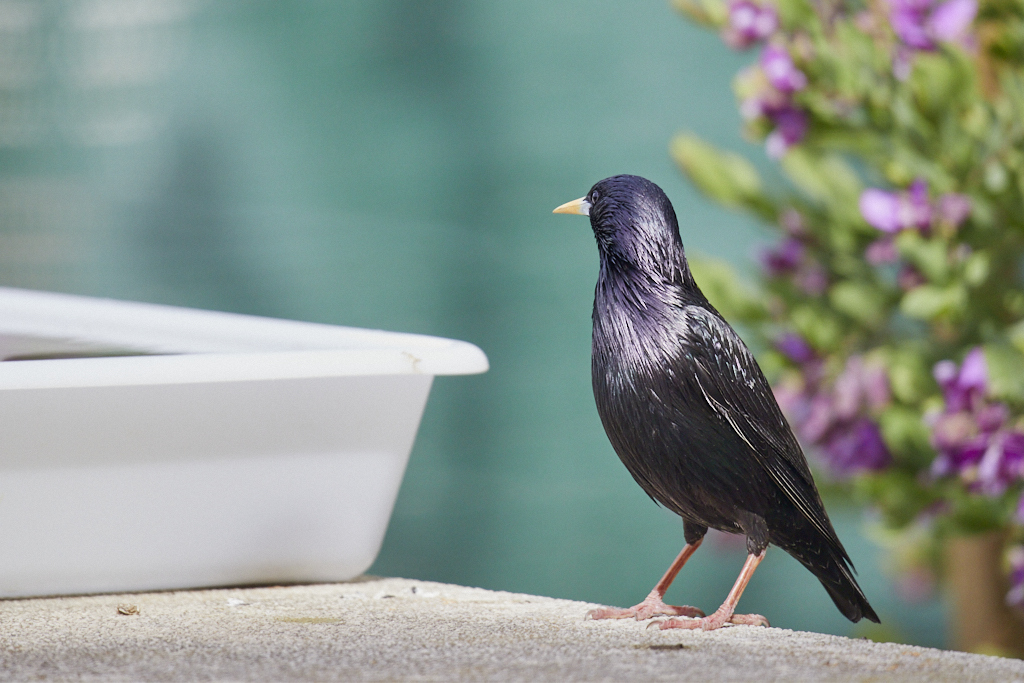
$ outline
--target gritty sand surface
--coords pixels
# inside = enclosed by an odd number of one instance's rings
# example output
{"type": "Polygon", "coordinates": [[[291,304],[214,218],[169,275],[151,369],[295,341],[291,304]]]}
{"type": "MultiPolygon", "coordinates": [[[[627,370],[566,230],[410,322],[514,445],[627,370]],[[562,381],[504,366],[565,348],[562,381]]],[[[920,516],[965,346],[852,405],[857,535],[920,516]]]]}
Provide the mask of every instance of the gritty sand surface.
{"type": "Polygon", "coordinates": [[[0,601],[0,680],[147,681],[438,681],[461,680],[506,681],[933,681],[1024,681],[1024,661],[1006,659],[778,629],[734,626],[715,632],[661,631],[632,620],[593,621],[582,618],[592,604],[403,579],[366,579],[343,584],[208,590],[0,601]]]}

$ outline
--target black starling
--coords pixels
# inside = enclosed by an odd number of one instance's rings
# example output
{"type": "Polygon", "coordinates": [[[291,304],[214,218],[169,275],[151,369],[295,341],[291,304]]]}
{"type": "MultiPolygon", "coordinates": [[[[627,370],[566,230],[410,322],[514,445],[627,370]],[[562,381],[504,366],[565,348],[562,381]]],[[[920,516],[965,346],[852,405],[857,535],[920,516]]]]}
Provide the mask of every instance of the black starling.
{"type": "Polygon", "coordinates": [[[662,621],[661,628],[718,628],[727,622],[767,626],[764,616],[733,614],[740,596],[770,543],[784,549],[817,577],[841,612],[854,623],[862,618],[880,621],[853,577],[853,565],[830,522],[801,449],[751,351],[699,290],[690,272],[672,205],[660,187],[639,176],[620,175],[597,182],[586,196],[558,207],[555,212],[588,215],[599,247],[600,267],[593,312],[592,377],[597,409],[611,444],[634,479],[651,498],[682,517],[686,546],[646,600],[631,609],[596,609],[590,617],[646,619],[656,615],[692,617],[662,621]],[[749,556],[725,603],[708,618],[697,608],[665,605],[662,597],[675,576],[702,541],[708,528],[745,535],[749,556]]]}

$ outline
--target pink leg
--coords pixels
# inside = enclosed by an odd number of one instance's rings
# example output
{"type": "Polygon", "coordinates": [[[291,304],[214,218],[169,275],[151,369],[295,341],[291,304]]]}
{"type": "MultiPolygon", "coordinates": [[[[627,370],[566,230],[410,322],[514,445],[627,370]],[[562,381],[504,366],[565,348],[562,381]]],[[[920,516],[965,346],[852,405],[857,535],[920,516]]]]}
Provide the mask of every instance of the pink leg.
{"type": "Polygon", "coordinates": [[[769,626],[767,619],[760,615],[739,615],[733,614],[740,598],[755,570],[765,556],[766,550],[757,555],[749,555],[735,583],[726,600],[718,610],[710,616],[704,618],[683,620],[677,619],[670,619],[660,622],[659,628],[663,629],[678,628],[690,629],[715,630],[727,623],[762,626],[769,626]]]}
{"type": "Polygon", "coordinates": [[[612,608],[603,608],[590,611],[587,616],[592,619],[614,619],[635,617],[636,620],[645,620],[657,615],[695,617],[704,617],[704,612],[697,608],[686,606],[675,606],[664,604],[663,598],[667,590],[681,569],[701,544],[703,538],[694,543],[685,545],[680,553],[659,582],[643,602],[631,608],[626,609],[612,608]]]}

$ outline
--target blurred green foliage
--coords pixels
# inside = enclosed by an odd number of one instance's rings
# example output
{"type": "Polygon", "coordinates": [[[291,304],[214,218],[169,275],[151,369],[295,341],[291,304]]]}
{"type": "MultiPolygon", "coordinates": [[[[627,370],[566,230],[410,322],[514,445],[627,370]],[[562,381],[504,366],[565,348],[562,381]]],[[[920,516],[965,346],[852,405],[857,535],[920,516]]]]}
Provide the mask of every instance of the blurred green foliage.
{"type": "Polygon", "coordinates": [[[1019,0],[878,1],[742,0],[677,0],[677,8],[739,49],[757,48],[752,63],[733,80],[748,140],[761,143],[778,163],[761,175],[756,164],[684,132],[671,141],[671,150],[681,169],[699,190],[722,206],[743,211],[776,229],[780,241],[765,253],[758,283],[746,285],[722,263],[696,269],[699,283],[757,340],[764,365],[793,424],[832,480],[826,485],[875,510],[884,533],[933,550],[918,552],[918,569],[932,562],[945,535],[1004,530],[1019,535],[1024,503],[1018,507],[1024,475],[1024,89],[1024,3],[1019,0]]]}

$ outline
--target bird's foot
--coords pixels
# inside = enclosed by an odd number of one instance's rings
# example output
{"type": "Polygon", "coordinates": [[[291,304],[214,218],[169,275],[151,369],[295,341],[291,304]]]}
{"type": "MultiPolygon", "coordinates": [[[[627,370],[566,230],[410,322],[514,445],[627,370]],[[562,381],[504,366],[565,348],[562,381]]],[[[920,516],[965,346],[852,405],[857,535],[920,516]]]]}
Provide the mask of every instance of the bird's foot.
{"type": "Polygon", "coordinates": [[[708,631],[719,629],[727,623],[739,625],[762,626],[766,627],[770,626],[768,620],[763,616],[755,614],[733,614],[728,610],[720,609],[711,615],[703,618],[679,619],[669,619],[659,622],[652,623],[648,628],[653,627],[656,623],[661,630],[677,628],[708,631]]]}
{"type": "Polygon", "coordinates": [[[596,620],[601,619],[611,619],[634,618],[639,621],[647,620],[655,616],[679,616],[693,618],[704,617],[705,613],[698,608],[687,606],[676,606],[663,603],[662,596],[653,590],[644,601],[633,607],[625,609],[615,608],[600,608],[588,612],[587,618],[596,620]]]}
{"type": "Polygon", "coordinates": [[[729,618],[729,623],[739,625],[744,625],[766,627],[770,627],[770,623],[764,616],[757,614],[734,614],[729,618]]]}

